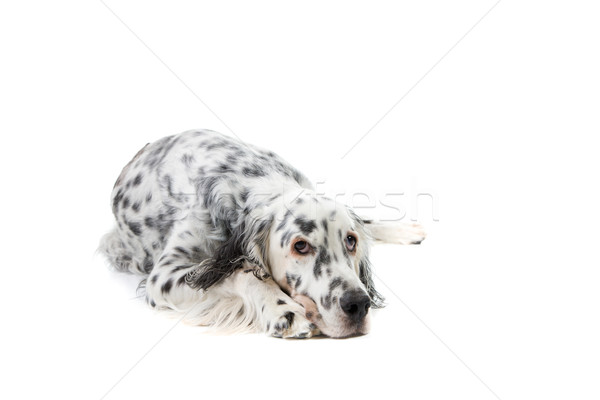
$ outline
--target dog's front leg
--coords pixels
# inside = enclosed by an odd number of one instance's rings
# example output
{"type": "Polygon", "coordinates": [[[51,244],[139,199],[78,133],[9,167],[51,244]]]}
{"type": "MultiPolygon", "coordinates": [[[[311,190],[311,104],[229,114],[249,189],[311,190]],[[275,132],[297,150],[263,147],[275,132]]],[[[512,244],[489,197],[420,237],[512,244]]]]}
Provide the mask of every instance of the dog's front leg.
{"type": "Polygon", "coordinates": [[[254,311],[254,325],[259,329],[274,337],[293,338],[308,338],[320,333],[316,326],[306,318],[304,308],[286,295],[271,277],[261,277],[252,266],[245,263],[244,268],[237,271],[223,282],[213,289],[226,292],[227,296],[240,296],[249,312],[254,311]]]}

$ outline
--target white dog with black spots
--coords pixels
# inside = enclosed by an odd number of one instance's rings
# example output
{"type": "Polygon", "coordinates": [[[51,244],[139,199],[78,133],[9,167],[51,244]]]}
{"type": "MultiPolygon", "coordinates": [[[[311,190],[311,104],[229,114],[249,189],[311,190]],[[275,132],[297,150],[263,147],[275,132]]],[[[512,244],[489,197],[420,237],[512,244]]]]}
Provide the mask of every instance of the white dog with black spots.
{"type": "Polygon", "coordinates": [[[116,270],[144,275],[145,300],[154,309],[182,312],[188,322],[232,329],[263,331],[275,337],[305,338],[320,334],[336,337],[346,337],[368,333],[370,309],[382,306],[383,298],[374,288],[368,255],[371,239],[402,244],[419,244],[424,238],[424,232],[418,224],[386,223],[362,220],[349,208],[316,193],[306,177],[274,153],[212,131],[198,130],[164,138],[144,147],[122,171],[112,191],[112,208],[118,225],[101,240],[101,249],[116,270]]]}

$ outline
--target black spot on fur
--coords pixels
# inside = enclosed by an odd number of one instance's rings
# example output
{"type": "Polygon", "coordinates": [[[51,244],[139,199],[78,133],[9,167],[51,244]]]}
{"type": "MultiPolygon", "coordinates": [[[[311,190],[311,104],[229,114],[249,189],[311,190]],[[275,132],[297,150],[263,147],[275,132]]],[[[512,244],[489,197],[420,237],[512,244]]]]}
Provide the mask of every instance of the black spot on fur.
{"type": "Polygon", "coordinates": [[[300,184],[302,184],[302,175],[298,172],[300,171],[294,170],[293,173],[293,177],[296,182],[300,184]]]}
{"type": "Polygon", "coordinates": [[[222,173],[233,172],[233,170],[229,165],[225,164],[221,164],[217,170],[217,172],[222,173]]]}
{"type": "Polygon", "coordinates": [[[321,224],[323,227],[325,233],[327,234],[328,232],[328,223],[327,219],[322,219],[321,224]]]}
{"type": "Polygon", "coordinates": [[[292,236],[293,232],[292,231],[288,231],[286,232],[285,232],[281,239],[280,245],[283,247],[288,244],[292,236]]]}
{"type": "Polygon", "coordinates": [[[150,273],[152,271],[154,263],[153,264],[153,259],[149,253],[147,252],[146,251],[146,256],[143,262],[143,268],[146,273],[150,273]]]}
{"type": "Polygon", "coordinates": [[[260,166],[256,165],[252,165],[243,168],[242,172],[245,176],[250,177],[260,177],[265,175],[265,172],[260,166]]]}
{"type": "Polygon", "coordinates": [[[281,299],[280,299],[277,300],[277,305],[283,305],[287,303],[283,300],[281,299]]]}
{"type": "Polygon", "coordinates": [[[223,141],[218,141],[211,143],[206,146],[206,149],[209,151],[213,150],[213,149],[225,147],[225,142],[223,141]]]}
{"type": "Polygon", "coordinates": [[[195,160],[194,156],[191,154],[185,154],[181,157],[181,161],[187,166],[185,167],[190,167],[191,165],[195,160]]]}
{"type": "Polygon", "coordinates": [[[291,288],[298,289],[298,287],[302,284],[302,280],[301,276],[293,274],[287,273],[286,274],[286,281],[289,287],[291,288]]]}
{"type": "Polygon", "coordinates": [[[151,278],[151,283],[154,284],[156,283],[159,276],[160,275],[156,274],[151,278]]]}
{"type": "Polygon", "coordinates": [[[211,207],[215,203],[217,199],[216,200],[215,190],[221,179],[221,177],[217,176],[210,176],[199,180],[201,191],[203,194],[204,205],[207,207],[211,207]]]}
{"type": "Polygon", "coordinates": [[[286,273],[286,281],[289,286],[292,286],[293,283],[293,281],[294,283],[298,276],[288,273],[286,273]]]}
{"type": "Polygon", "coordinates": [[[139,211],[141,204],[139,202],[135,202],[132,206],[132,210],[135,212],[139,212],[139,211]]]}
{"type": "Polygon", "coordinates": [[[336,277],[330,282],[329,289],[330,292],[342,284],[342,279],[338,277],[336,277]]]}
{"type": "Polygon", "coordinates": [[[140,173],[134,178],[133,182],[133,186],[137,186],[141,184],[142,180],[142,174],[140,173]]]}
{"type": "Polygon", "coordinates": [[[162,294],[164,295],[169,293],[172,287],[173,283],[172,279],[169,279],[162,285],[161,290],[162,294]]]}
{"type": "Polygon", "coordinates": [[[177,281],[177,286],[183,286],[186,282],[186,276],[185,274],[181,276],[177,281]]]}
{"type": "Polygon", "coordinates": [[[287,221],[292,214],[291,210],[287,210],[282,220],[279,224],[276,229],[276,233],[277,232],[284,228],[287,223],[287,221]]]}
{"type": "Polygon", "coordinates": [[[241,192],[240,194],[240,198],[243,203],[245,203],[247,201],[249,194],[249,190],[248,188],[244,188],[241,192]]]}
{"type": "Polygon", "coordinates": [[[174,216],[177,211],[177,209],[173,207],[167,206],[165,212],[159,214],[157,218],[154,219],[156,227],[158,230],[161,243],[165,244],[164,243],[170,232],[172,228],[174,221],[174,216]]]}
{"type": "Polygon", "coordinates": [[[122,207],[123,209],[127,209],[130,203],[130,201],[128,197],[124,197],[123,201],[122,202],[122,207]]]}
{"type": "Polygon", "coordinates": [[[231,165],[236,165],[238,158],[234,153],[231,153],[226,156],[226,161],[231,165]]]}
{"type": "Polygon", "coordinates": [[[183,265],[179,265],[174,268],[173,268],[171,272],[174,273],[178,272],[178,271],[191,268],[194,265],[192,264],[181,264],[183,265]]]}
{"type": "Polygon", "coordinates": [[[139,223],[133,222],[128,222],[128,224],[127,224],[129,228],[136,236],[140,236],[142,232],[141,226],[139,223]]]}
{"type": "Polygon", "coordinates": [[[174,251],[180,254],[181,255],[185,256],[189,256],[190,254],[187,250],[182,247],[178,246],[174,248],[174,251]]]}
{"type": "Polygon", "coordinates": [[[283,316],[286,318],[288,325],[287,325],[288,327],[291,326],[294,320],[295,314],[292,312],[288,312],[283,316]]]}
{"type": "Polygon", "coordinates": [[[118,210],[118,206],[122,199],[124,195],[122,189],[118,189],[117,193],[113,199],[113,213],[116,214],[118,210]]]}
{"type": "Polygon", "coordinates": [[[331,260],[331,257],[328,252],[326,248],[320,245],[317,257],[315,261],[313,271],[315,278],[319,278],[322,272],[322,266],[330,264],[331,260]]]}
{"type": "Polygon", "coordinates": [[[171,198],[175,198],[175,195],[173,191],[173,181],[170,175],[165,175],[162,180],[163,180],[162,184],[166,187],[168,194],[171,198]]]}
{"type": "Polygon", "coordinates": [[[314,221],[299,217],[294,220],[294,222],[298,227],[303,234],[308,235],[313,232],[316,227],[316,225],[314,221]]]}

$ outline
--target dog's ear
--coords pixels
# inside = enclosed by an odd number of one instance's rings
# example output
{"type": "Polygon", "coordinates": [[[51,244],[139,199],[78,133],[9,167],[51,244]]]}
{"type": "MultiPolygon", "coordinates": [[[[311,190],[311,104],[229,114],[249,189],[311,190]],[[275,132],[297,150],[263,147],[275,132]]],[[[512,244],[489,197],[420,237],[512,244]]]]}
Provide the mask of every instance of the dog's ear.
{"type": "Polygon", "coordinates": [[[259,219],[248,218],[232,230],[227,240],[220,245],[210,259],[202,261],[196,269],[188,274],[185,281],[193,288],[205,290],[229,277],[238,269],[242,268],[245,262],[258,269],[252,272],[258,277],[270,276],[270,269],[267,263],[268,245],[268,239],[273,220],[273,218],[259,219]]]}
{"type": "Polygon", "coordinates": [[[372,238],[365,227],[365,221],[359,217],[350,209],[348,209],[351,217],[355,222],[354,228],[359,237],[359,242],[357,255],[358,261],[358,275],[366,290],[371,300],[371,307],[376,308],[380,308],[384,307],[384,298],[375,288],[373,280],[371,264],[369,258],[369,254],[372,238]]]}
{"type": "Polygon", "coordinates": [[[375,289],[372,277],[371,265],[368,256],[364,255],[359,262],[359,278],[364,285],[371,300],[371,307],[376,308],[381,308],[385,306],[384,301],[384,297],[375,289]]]}
{"type": "Polygon", "coordinates": [[[259,219],[252,219],[249,225],[247,241],[244,243],[246,260],[255,267],[259,268],[262,276],[269,275],[271,274],[271,269],[268,261],[269,243],[269,238],[275,217],[273,215],[259,219]]]}

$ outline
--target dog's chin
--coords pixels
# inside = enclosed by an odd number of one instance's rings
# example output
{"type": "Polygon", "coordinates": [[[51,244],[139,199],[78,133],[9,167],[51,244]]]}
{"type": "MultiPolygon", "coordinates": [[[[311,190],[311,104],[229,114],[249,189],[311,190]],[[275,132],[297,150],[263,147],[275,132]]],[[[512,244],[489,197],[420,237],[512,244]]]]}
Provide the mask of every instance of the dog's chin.
{"type": "Polygon", "coordinates": [[[317,326],[322,334],[334,338],[346,338],[360,336],[367,334],[369,332],[370,324],[370,314],[367,314],[362,321],[357,323],[343,318],[342,321],[336,321],[336,323],[327,324],[322,319],[316,323],[317,326]]]}

